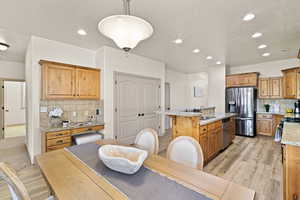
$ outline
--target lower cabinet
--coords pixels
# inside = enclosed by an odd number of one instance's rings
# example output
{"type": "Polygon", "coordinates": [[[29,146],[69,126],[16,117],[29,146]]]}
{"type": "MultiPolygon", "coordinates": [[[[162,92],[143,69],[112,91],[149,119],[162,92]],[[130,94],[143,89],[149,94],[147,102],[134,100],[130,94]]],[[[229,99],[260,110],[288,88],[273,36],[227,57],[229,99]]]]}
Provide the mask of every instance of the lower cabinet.
{"type": "Polygon", "coordinates": [[[207,125],[201,126],[200,129],[199,143],[202,149],[204,155],[204,159],[205,161],[206,162],[215,156],[222,148],[223,141],[222,122],[220,121],[218,121],[207,125]]]}
{"type": "Polygon", "coordinates": [[[283,148],[283,157],[282,155],[283,161],[283,200],[300,200],[300,147],[291,145],[283,145],[282,150],[283,148]]]}
{"type": "Polygon", "coordinates": [[[269,136],[274,136],[276,129],[277,126],[280,122],[283,117],[282,115],[262,114],[258,114],[257,117],[257,134],[269,136]]]}
{"type": "Polygon", "coordinates": [[[53,131],[44,133],[42,139],[42,148],[43,152],[47,152],[55,150],[64,148],[72,145],[72,135],[78,134],[90,131],[98,131],[104,129],[104,126],[91,126],[93,127],[88,127],[72,129],[59,131],[53,131]]]}

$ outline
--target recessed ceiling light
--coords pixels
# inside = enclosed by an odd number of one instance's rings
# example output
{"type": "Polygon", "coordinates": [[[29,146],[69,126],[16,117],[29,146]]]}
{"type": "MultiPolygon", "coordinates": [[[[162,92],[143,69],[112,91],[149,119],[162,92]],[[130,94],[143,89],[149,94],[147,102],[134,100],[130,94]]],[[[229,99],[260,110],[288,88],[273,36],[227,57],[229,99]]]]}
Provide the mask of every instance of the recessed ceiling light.
{"type": "Polygon", "coordinates": [[[258,49],[263,49],[267,47],[267,45],[263,44],[262,44],[258,46],[258,49]]]}
{"type": "Polygon", "coordinates": [[[214,57],[210,56],[207,56],[206,59],[208,60],[210,60],[214,57]]]}
{"type": "Polygon", "coordinates": [[[10,46],[8,44],[0,42],[0,51],[6,51],[10,46]]]}
{"type": "Polygon", "coordinates": [[[221,61],[217,61],[216,64],[219,65],[223,63],[221,61]]]}
{"type": "Polygon", "coordinates": [[[266,53],[262,54],[263,57],[267,57],[271,55],[270,53],[266,53]]]}
{"type": "Polygon", "coordinates": [[[194,48],[193,53],[199,53],[201,51],[199,49],[195,49],[194,48]]]}
{"type": "Polygon", "coordinates": [[[77,32],[78,34],[83,36],[87,35],[87,32],[85,30],[81,29],[80,28],[77,32]]]}
{"type": "Polygon", "coordinates": [[[253,38],[258,38],[262,36],[262,33],[258,32],[257,32],[253,34],[252,37],[253,38]]]}
{"type": "Polygon", "coordinates": [[[183,43],[183,40],[179,38],[173,41],[175,44],[179,44],[183,43]]]}
{"type": "Polygon", "coordinates": [[[254,19],[255,17],[256,16],[252,13],[249,13],[247,14],[243,17],[244,22],[245,21],[250,21],[254,19]]]}

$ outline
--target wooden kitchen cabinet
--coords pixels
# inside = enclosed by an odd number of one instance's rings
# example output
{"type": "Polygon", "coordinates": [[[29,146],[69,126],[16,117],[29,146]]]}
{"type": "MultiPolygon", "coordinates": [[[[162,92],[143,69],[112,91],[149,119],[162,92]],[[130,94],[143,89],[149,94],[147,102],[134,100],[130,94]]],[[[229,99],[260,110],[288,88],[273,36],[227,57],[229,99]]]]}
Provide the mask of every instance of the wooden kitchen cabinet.
{"type": "Polygon", "coordinates": [[[290,69],[282,70],[283,76],[283,97],[289,99],[293,99],[297,98],[297,91],[298,81],[297,83],[298,77],[297,79],[298,73],[298,68],[294,68],[290,69]]]}
{"type": "Polygon", "coordinates": [[[283,157],[282,155],[283,161],[283,192],[284,196],[283,199],[286,200],[299,200],[300,198],[300,147],[291,145],[283,145],[283,157]]]}
{"type": "Polygon", "coordinates": [[[281,121],[284,116],[283,115],[275,114],[258,114],[257,117],[257,134],[269,136],[274,136],[277,126],[281,121]]]}
{"type": "Polygon", "coordinates": [[[97,131],[105,129],[103,125],[98,125],[96,126],[87,127],[68,129],[69,130],[56,131],[52,131],[46,132],[42,134],[42,150],[43,152],[47,152],[59,149],[73,145],[72,144],[72,135],[74,135],[91,131],[97,131]]]}
{"type": "Polygon", "coordinates": [[[258,73],[256,72],[252,72],[254,73],[247,73],[239,74],[227,75],[226,78],[226,87],[241,87],[250,86],[257,87],[258,81],[258,73]]]}
{"type": "Polygon", "coordinates": [[[258,98],[265,99],[283,98],[282,97],[282,77],[273,77],[271,78],[259,78],[259,79],[258,98]]]}
{"type": "Polygon", "coordinates": [[[100,99],[100,70],[91,68],[80,67],[72,65],[54,62],[41,60],[40,63],[42,66],[42,99],[100,99]]]}
{"type": "Polygon", "coordinates": [[[259,78],[259,82],[258,97],[261,98],[269,98],[270,96],[270,79],[268,78],[259,78]]]}
{"type": "Polygon", "coordinates": [[[208,157],[208,136],[207,132],[202,134],[199,136],[199,143],[202,149],[203,154],[204,158],[204,161],[206,161],[208,157]]]}
{"type": "Polygon", "coordinates": [[[270,78],[269,83],[270,98],[282,98],[283,89],[282,86],[282,77],[272,77],[274,78],[270,78]]]}
{"type": "Polygon", "coordinates": [[[77,82],[76,89],[76,94],[79,99],[99,99],[100,95],[100,71],[98,70],[82,68],[76,68],[76,84],[77,82]]]}
{"type": "Polygon", "coordinates": [[[54,99],[59,98],[70,99],[74,98],[75,92],[75,72],[74,67],[67,66],[55,63],[50,62],[48,63],[43,63],[42,74],[42,86],[43,84],[42,90],[43,88],[42,97],[44,99],[54,99]]]}

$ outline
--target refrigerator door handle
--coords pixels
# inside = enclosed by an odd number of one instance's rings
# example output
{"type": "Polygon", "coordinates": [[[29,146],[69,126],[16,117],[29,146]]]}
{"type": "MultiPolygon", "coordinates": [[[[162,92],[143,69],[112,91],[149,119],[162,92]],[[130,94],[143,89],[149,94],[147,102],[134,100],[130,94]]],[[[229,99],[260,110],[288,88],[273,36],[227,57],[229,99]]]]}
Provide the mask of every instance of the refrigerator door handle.
{"type": "Polygon", "coordinates": [[[244,118],[236,117],[237,120],[251,120],[255,118],[244,118]]]}

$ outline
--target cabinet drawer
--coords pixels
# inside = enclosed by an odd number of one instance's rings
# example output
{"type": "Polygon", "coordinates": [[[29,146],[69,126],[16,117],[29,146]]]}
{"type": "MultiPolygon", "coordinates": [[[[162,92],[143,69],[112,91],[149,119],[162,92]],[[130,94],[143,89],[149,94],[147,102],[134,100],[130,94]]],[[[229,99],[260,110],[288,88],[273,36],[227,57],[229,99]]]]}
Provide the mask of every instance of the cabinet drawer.
{"type": "Polygon", "coordinates": [[[59,145],[47,147],[47,152],[50,152],[51,151],[60,149],[71,146],[71,144],[70,143],[66,143],[66,144],[59,145]]]}
{"type": "Polygon", "coordinates": [[[259,119],[272,119],[273,115],[272,117],[272,114],[258,114],[257,117],[259,119]]]}
{"type": "Polygon", "coordinates": [[[74,134],[86,132],[91,131],[96,131],[103,130],[104,128],[104,126],[94,126],[92,127],[86,127],[82,128],[72,129],[71,132],[72,136],[74,134]]]}
{"type": "Polygon", "coordinates": [[[205,126],[201,126],[200,129],[200,134],[204,134],[207,133],[208,128],[205,124],[205,126]]]}
{"type": "Polygon", "coordinates": [[[70,130],[63,130],[65,131],[50,132],[46,133],[46,136],[47,140],[56,138],[61,137],[65,137],[70,135],[70,130]]]}
{"type": "Polygon", "coordinates": [[[208,131],[214,130],[221,127],[222,126],[222,122],[220,121],[216,121],[218,122],[214,122],[210,124],[208,124],[208,131]]]}
{"type": "Polygon", "coordinates": [[[71,143],[71,138],[69,135],[68,137],[64,137],[56,138],[48,140],[47,141],[47,147],[58,145],[63,144],[71,143]]]}

